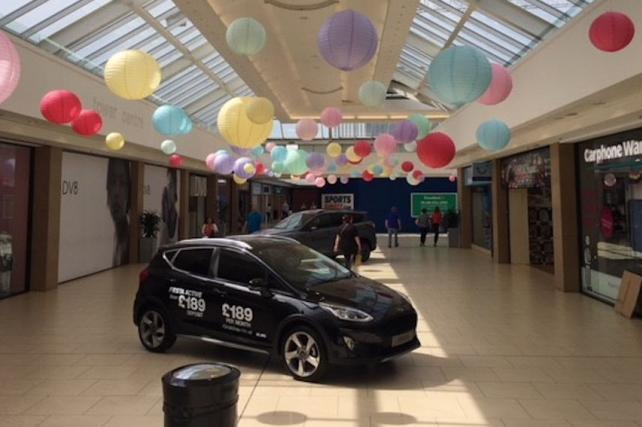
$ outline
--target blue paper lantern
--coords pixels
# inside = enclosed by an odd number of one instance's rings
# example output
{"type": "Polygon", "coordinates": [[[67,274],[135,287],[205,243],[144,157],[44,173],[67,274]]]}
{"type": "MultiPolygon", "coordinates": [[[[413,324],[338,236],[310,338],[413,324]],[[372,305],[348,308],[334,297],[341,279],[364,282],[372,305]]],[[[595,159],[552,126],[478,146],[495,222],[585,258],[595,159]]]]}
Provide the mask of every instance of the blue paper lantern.
{"type": "Polygon", "coordinates": [[[270,152],[273,161],[278,162],[284,162],[286,158],[288,153],[286,148],[282,146],[277,146],[272,149],[271,154],[270,152]]]}
{"type": "Polygon", "coordinates": [[[408,120],[414,123],[417,127],[418,131],[417,140],[420,140],[424,138],[428,135],[432,128],[432,124],[430,120],[424,116],[420,114],[414,114],[410,116],[409,115],[408,120]]]}
{"type": "Polygon", "coordinates": [[[254,55],[260,52],[266,44],[266,31],[263,25],[255,19],[248,17],[244,17],[235,20],[231,23],[226,32],[226,41],[231,50],[240,55],[254,55]]]}
{"type": "Polygon", "coordinates": [[[484,150],[491,151],[496,151],[505,148],[509,143],[511,139],[511,132],[509,127],[504,122],[497,120],[491,120],[481,124],[476,131],[476,136],[478,143],[484,150]]]}
{"type": "Polygon", "coordinates": [[[441,101],[458,107],[476,100],[486,92],[492,80],[492,67],[486,57],[477,49],[470,46],[453,46],[441,52],[431,63],[428,74],[430,86],[441,101]]]}
{"type": "Polygon", "coordinates": [[[152,117],[153,126],[158,133],[165,136],[174,136],[189,133],[192,127],[192,123],[188,116],[181,108],[171,105],[162,105],[155,110],[152,117]]]}
{"type": "Polygon", "coordinates": [[[384,171],[383,167],[380,165],[375,165],[372,169],[372,173],[376,176],[380,176],[384,171]]]}
{"type": "Polygon", "coordinates": [[[258,157],[262,156],[265,152],[265,150],[263,146],[259,145],[251,151],[252,155],[256,157],[258,157]]]}
{"type": "Polygon", "coordinates": [[[300,150],[287,150],[287,155],[283,163],[284,163],[285,168],[290,174],[295,175],[302,175],[309,170],[306,162],[308,157],[306,151],[298,149],[300,150]]]}
{"type": "Polygon", "coordinates": [[[373,58],[377,50],[378,40],[376,29],[368,17],[358,12],[349,9],[334,14],[323,25],[317,36],[317,42],[320,53],[329,64],[343,71],[351,71],[364,66],[373,58]]]}
{"type": "Polygon", "coordinates": [[[386,86],[382,83],[378,81],[373,80],[364,82],[360,87],[358,94],[360,102],[364,105],[370,107],[379,107],[385,102],[387,90],[386,86]]]}
{"type": "Polygon", "coordinates": [[[281,174],[285,171],[285,167],[283,162],[281,161],[274,161],[271,166],[272,171],[276,174],[280,175],[281,174]]]}

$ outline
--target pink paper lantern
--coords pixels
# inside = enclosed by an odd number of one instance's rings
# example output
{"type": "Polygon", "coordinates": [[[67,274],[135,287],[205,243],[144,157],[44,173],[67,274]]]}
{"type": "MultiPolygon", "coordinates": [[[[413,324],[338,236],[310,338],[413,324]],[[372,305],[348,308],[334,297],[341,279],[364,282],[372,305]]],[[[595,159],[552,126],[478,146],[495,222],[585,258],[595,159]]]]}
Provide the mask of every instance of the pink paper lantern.
{"type": "Polygon", "coordinates": [[[430,134],[425,138],[419,141],[417,145],[417,155],[420,161],[425,165],[432,168],[441,168],[446,166],[451,162],[455,155],[456,151],[455,144],[449,136],[440,132],[435,132],[430,134]]]}
{"type": "Polygon", "coordinates": [[[478,100],[481,104],[488,105],[495,105],[500,103],[506,99],[510,94],[513,87],[512,78],[508,69],[501,65],[497,64],[492,64],[492,78],[490,86],[484,94],[478,100]]]}
{"type": "Polygon", "coordinates": [[[265,148],[268,153],[271,153],[272,149],[277,145],[273,142],[268,142],[265,146],[265,148]]]}
{"type": "Polygon", "coordinates": [[[314,181],[315,186],[319,188],[321,188],[325,186],[326,185],[326,181],[325,178],[321,177],[317,177],[314,181]]]}
{"type": "Polygon", "coordinates": [[[7,100],[14,92],[19,82],[21,74],[21,62],[17,51],[13,43],[4,32],[0,31],[0,104],[7,100]]]}
{"type": "Polygon", "coordinates": [[[214,162],[216,158],[216,154],[215,153],[211,153],[209,154],[208,154],[205,160],[206,165],[210,170],[214,171],[215,167],[214,162]]]}
{"type": "Polygon", "coordinates": [[[92,136],[96,134],[101,130],[103,123],[100,114],[93,110],[86,110],[84,108],[72,122],[72,129],[78,134],[84,136],[92,136]]]}
{"type": "Polygon", "coordinates": [[[616,52],[623,49],[630,44],[635,34],[635,26],[633,22],[627,15],[617,12],[605,12],[593,21],[589,30],[589,38],[592,44],[598,49],[605,52],[616,52]]]}
{"type": "Polygon", "coordinates": [[[458,178],[454,175],[450,175],[452,176],[448,176],[450,177],[448,178],[450,182],[455,182],[457,179],[458,178]]]}
{"type": "Polygon", "coordinates": [[[296,127],[296,133],[298,137],[302,140],[306,141],[310,141],[314,139],[318,132],[318,125],[314,120],[310,119],[302,119],[297,122],[296,127]]]}
{"type": "Polygon", "coordinates": [[[326,107],[322,112],[320,118],[321,123],[325,126],[329,128],[334,128],[338,126],[342,123],[343,117],[341,112],[339,109],[332,107],[326,107]]]}
{"type": "Polygon", "coordinates": [[[65,90],[53,90],[44,95],[40,102],[40,110],[43,117],[52,123],[61,124],[69,123],[76,119],[81,112],[82,108],[80,99],[72,92],[65,90]]]}
{"type": "Polygon", "coordinates": [[[387,157],[394,153],[396,149],[397,143],[394,137],[388,133],[384,133],[377,136],[375,140],[374,145],[375,150],[380,157],[387,157]]]}
{"type": "Polygon", "coordinates": [[[305,175],[305,181],[310,184],[314,184],[315,183],[316,175],[310,172],[305,175]]]}

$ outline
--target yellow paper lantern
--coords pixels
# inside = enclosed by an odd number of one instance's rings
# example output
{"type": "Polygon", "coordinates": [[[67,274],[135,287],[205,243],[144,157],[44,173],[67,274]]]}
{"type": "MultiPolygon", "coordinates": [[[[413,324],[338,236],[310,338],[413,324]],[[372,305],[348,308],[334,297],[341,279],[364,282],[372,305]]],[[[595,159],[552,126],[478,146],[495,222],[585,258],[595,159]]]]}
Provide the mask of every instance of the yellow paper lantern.
{"type": "Polygon", "coordinates": [[[159,65],[152,56],[144,52],[137,50],[126,50],[113,55],[106,63],[104,71],[104,77],[106,85],[113,93],[122,98],[130,100],[138,100],[151,96],[161,83],[161,70],[159,65]]]}
{"type": "Polygon", "coordinates": [[[236,97],[226,102],[219,112],[217,121],[219,132],[230,145],[245,149],[252,149],[262,144],[271,135],[273,123],[272,119],[262,124],[255,123],[248,118],[247,111],[249,106],[254,102],[255,98],[247,97],[236,97]]]}
{"type": "Polygon", "coordinates": [[[105,139],[106,144],[109,149],[115,151],[119,150],[123,148],[125,144],[125,140],[122,134],[116,132],[112,132],[107,135],[105,139]]]}
{"type": "Polygon", "coordinates": [[[236,184],[241,185],[245,184],[247,180],[238,176],[239,175],[233,175],[233,179],[236,184]]]}
{"type": "Polygon", "coordinates": [[[333,143],[328,144],[326,148],[326,151],[329,157],[334,158],[336,158],[340,156],[342,152],[342,148],[340,144],[336,142],[331,142],[333,143]]]}
{"type": "Polygon", "coordinates": [[[247,163],[243,168],[246,173],[250,175],[254,175],[256,171],[256,169],[254,165],[250,163],[247,163]]]}
{"type": "Polygon", "coordinates": [[[355,147],[351,146],[346,150],[346,152],[345,154],[347,159],[351,162],[357,162],[361,160],[361,157],[355,153],[354,148],[355,147]]]}
{"type": "Polygon", "coordinates": [[[247,115],[250,120],[251,121],[256,124],[263,124],[274,119],[274,107],[272,103],[269,99],[262,97],[257,97],[259,98],[254,98],[247,108],[247,115]]]}

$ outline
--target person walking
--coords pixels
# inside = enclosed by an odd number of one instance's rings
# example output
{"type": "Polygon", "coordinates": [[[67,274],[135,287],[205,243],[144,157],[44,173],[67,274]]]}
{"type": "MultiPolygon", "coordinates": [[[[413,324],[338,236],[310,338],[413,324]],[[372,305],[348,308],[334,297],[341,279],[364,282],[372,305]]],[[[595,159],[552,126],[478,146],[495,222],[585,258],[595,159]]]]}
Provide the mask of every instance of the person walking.
{"type": "Polygon", "coordinates": [[[443,217],[439,207],[437,206],[436,206],[432,215],[431,220],[432,226],[432,230],[434,233],[434,245],[432,246],[436,247],[438,242],[439,236],[439,232],[441,224],[443,220],[443,217]]]}
{"type": "Polygon", "coordinates": [[[203,225],[201,230],[202,232],[202,237],[205,238],[214,238],[218,233],[219,232],[218,227],[214,222],[212,218],[208,217],[203,225]]]}
{"type": "Polygon", "coordinates": [[[281,206],[281,218],[285,218],[288,216],[289,216],[290,211],[290,207],[287,201],[284,201],[281,206]]]}
{"type": "Polygon", "coordinates": [[[361,244],[356,227],[353,224],[353,217],[350,215],[344,215],[342,219],[343,223],[335,239],[334,252],[343,255],[345,260],[345,266],[350,270],[356,259],[357,255],[361,253],[361,244]]]}
{"type": "Polygon", "coordinates": [[[401,229],[401,222],[399,216],[397,207],[392,207],[390,212],[385,222],[385,226],[388,232],[388,248],[392,248],[392,239],[394,234],[394,243],[395,247],[399,247],[398,240],[398,234],[401,229]]]}
{"type": "Polygon", "coordinates": [[[420,246],[425,246],[426,237],[429,230],[430,222],[430,217],[426,208],[421,209],[421,215],[417,218],[415,222],[419,229],[420,233],[420,246]]]}
{"type": "Polygon", "coordinates": [[[264,220],[263,214],[260,213],[254,205],[251,211],[248,215],[245,224],[245,229],[248,234],[252,234],[261,230],[262,224],[264,220]]]}

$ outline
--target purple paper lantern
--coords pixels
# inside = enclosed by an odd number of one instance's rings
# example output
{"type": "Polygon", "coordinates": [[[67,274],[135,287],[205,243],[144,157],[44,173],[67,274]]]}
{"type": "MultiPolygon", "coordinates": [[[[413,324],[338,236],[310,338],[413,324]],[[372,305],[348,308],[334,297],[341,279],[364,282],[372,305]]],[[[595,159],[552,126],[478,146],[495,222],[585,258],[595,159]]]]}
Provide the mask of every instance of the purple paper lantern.
{"type": "Polygon", "coordinates": [[[240,157],[234,162],[234,166],[233,168],[234,174],[240,178],[245,179],[250,179],[255,173],[249,173],[245,170],[247,165],[254,165],[251,159],[247,157],[240,157]]]}
{"type": "Polygon", "coordinates": [[[392,133],[393,137],[400,143],[408,143],[413,141],[417,138],[418,134],[418,128],[412,121],[406,120],[398,124],[393,128],[392,133]]]}
{"type": "Polygon", "coordinates": [[[307,165],[310,170],[314,171],[318,171],[322,170],[325,164],[325,156],[322,154],[317,152],[313,152],[309,154],[306,160],[307,165]]]}
{"type": "Polygon", "coordinates": [[[345,154],[341,154],[335,161],[336,165],[340,167],[345,166],[349,162],[345,154]]]}
{"type": "Polygon", "coordinates": [[[317,42],[320,53],[329,64],[343,71],[351,71],[363,67],[373,58],[377,50],[378,40],[377,30],[368,17],[353,10],[348,9],[337,13],[330,17],[323,25],[317,36],[317,42]]]}
{"type": "Polygon", "coordinates": [[[216,155],[213,161],[213,170],[220,174],[224,175],[228,175],[232,173],[234,168],[235,161],[233,157],[226,153],[221,153],[216,155]]]}

